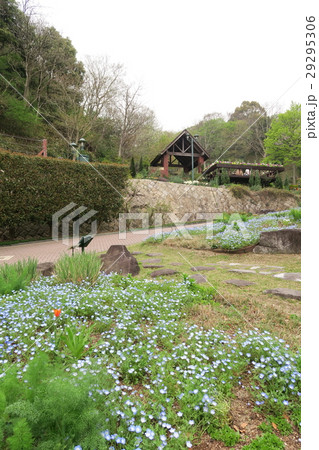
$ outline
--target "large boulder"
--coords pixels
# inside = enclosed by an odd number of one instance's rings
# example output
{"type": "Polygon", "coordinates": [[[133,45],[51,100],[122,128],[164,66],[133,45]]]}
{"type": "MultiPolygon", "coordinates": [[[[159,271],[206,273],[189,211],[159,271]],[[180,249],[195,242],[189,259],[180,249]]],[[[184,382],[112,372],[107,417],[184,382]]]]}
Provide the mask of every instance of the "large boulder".
{"type": "Polygon", "coordinates": [[[123,275],[127,275],[129,274],[136,275],[140,272],[140,268],[136,259],[127,249],[125,245],[112,245],[107,252],[107,253],[100,255],[102,263],[101,271],[107,274],[114,272],[123,275]]]}
{"type": "Polygon", "coordinates": [[[261,254],[267,253],[290,254],[301,254],[301,229],[280,229],[282,230],[270,231],[261,233],[260,238],[259,244],[254,248],[253,252],[261,254]]]}

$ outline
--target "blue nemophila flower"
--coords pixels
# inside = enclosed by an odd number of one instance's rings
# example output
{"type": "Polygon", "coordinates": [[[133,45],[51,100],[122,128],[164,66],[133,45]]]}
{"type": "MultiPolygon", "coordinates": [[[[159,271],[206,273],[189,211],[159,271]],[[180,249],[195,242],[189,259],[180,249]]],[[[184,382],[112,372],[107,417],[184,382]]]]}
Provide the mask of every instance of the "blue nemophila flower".
{"type": "Polygon", "coordinates": [[[289,405],[289,402],[287,400],[283,400],[282,402],[285,406],[289,405]]]}
{"type": "Polygon", "coordinates": [[[186,447],[188,448],[192,448],[192,443],[190,441],[186,441],[186,447]]]}
{"type": "Polygon", "coordinates": [[[145,435],[148,439],[153,440],[155,436],[155,432],[152,430],[148,428],[145,433],[145,435]]]}
{"type": "Polygon", "coordinates": [[[74,447],[74,450],[82,450],[82,447],[79,445],[78,445],[74,447]]]}

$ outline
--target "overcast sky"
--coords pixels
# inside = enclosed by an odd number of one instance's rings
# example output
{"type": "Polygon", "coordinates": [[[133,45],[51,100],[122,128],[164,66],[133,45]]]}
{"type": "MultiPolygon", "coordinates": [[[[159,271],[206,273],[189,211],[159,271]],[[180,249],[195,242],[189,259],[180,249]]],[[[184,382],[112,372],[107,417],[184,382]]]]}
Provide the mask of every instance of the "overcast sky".
{"type": "Polygon", "coordinates": [[[142,84],[143,103],[155,112],[159,124],[163,129],[178,131],[196,123],[207,113],[220,112],[226,117],[244,100],[255,100],[267,107],[276,102],[282,112],[289,108],[291,101],[301,102],[301,81],[302,69],[299,58],[304,41],[299,30],[303,30],[305,16],[289,1],[269,0],[265,2],[228,0],[224,2],[208,0],[36,0],[42,16],[65,37],[69,37],[77,50],[79,60],[87,56],[108,56],[111,62],[125,65],[128,81],[142,84]]]}

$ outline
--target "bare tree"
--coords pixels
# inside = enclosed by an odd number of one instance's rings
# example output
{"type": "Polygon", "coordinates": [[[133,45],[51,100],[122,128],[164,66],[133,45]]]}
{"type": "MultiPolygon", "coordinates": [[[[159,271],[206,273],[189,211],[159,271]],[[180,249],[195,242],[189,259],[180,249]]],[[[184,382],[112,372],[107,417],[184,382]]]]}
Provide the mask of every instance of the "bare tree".
{"type": "Polygon", "coordinates": [[[134,146],[139,134],[143,128],[154,124],[155,119],[154,114],[151,110],[140,103],[139,99],[141,87],[139,86],[135,87],[132,85],[124,87],[120,100],[116,106],[116,113],[120,134],[118,154],[119,158],[129,156],[130,151],[134,146]]]}

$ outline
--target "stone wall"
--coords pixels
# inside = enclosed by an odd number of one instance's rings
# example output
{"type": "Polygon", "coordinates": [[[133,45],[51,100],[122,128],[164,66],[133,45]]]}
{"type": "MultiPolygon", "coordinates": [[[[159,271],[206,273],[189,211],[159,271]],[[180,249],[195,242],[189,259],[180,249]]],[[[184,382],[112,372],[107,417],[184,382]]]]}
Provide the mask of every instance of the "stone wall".
{"type": "Polygon", "coordinates": [[[267,212],[284,210],[298,206],[298,200],[295,194],[283,190],[267,189],[263,189],[259,191],[251,191],[247,189],[239,187],[237,192],[232,192],[230,188],[220,187],[216,188],[203,186],[191,186],[183,184],[148,180],[133,179],[129,181],[129,187],[127,199],[127,210],[130,212],[148,212],[151,216],[158,212],[162,212],[164,217],[164,223],[172,223],[172,218],[169,213],[174,213],[180,220],[186,213],[190,213],[189,222],[199,218],[195,216],[199,213],[209,213],[226,212],[230,213],[239,212],[245,212],[254,214],[258,214],[267,212]]]}
{"type": "MultiPolygon", "coordinates": [[[[133,179],[129,181],[125,204],[125,212],[145,212],[149,214],[149,224],[153,226],[155,213],[163,213],[163,224],[173,223],[176,219],[173,214],[180,220],[188,213],[187,222],[199,220],[198,213],[237,212],[247,212],[255,214],[271,211],[280,211],[298,206],[298,201],[295,195],[284,190],[266,189],[258,191],[252,191],[240,187],[236,197],[228,188],[221,187],[217,188],[202,186],[193,186],[167,182],[133,179]]],[[[50,225],[26,224],[15,231],[13,236],[9,229],[0,229],[0,241],[30,239],[51,238],[50,225]]],[[[98,224],[98,232],[118,231],[118,221],[98,224]]],[[[89,224],[82,224],[80,234],[89,233],[91,228],[89,224]]],[[[131,221],[132,226],[141,227],[141,221],[131,221]]],[[[70,223],[70,235],[72,235],[72,223],[70,223]]]]}

